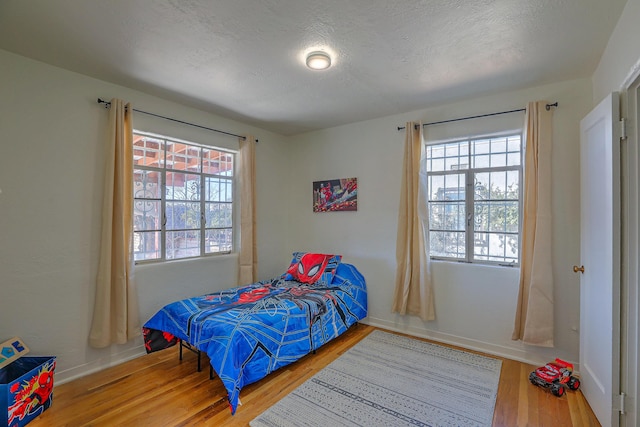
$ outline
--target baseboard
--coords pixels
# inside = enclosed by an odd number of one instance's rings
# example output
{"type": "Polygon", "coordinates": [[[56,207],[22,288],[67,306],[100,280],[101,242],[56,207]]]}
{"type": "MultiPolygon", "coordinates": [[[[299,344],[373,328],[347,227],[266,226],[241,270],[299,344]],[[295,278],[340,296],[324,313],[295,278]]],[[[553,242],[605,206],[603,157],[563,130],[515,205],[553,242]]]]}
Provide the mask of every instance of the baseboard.
{"type": "Polygon", "coordinates": [[[382,319],[367,317],[361,323],[395,332],[406,334],[468,349],[529,364],[538,365],[542,365],[545,363],[543,359],[532,359],[529,354],[523,350],[488,343],[481,341],[435,331],[413,327],[399,328],[392,322],[382,319]]]}
{"type": "Polygon", "coordinates": [[[89,363],[61,371],[56,370],[55,375],[55,381],[57,385],[63,384],[85,376],[108,368],[142,356],[146,354],[146,352],[143,345],[141,345],[117,354],[110,355],[110,356],[98,359],[89,363]]]}
{"type": "MultiPolygon", "coordinates": [[[[395,332],[404,333],[410,335],[489,354],[535,365],[545,364],[544,360],[533,360],[527,357],[525,352],[517,349],[492,344],[450,334],[413,327],[399,328],[392,322],[382,319],[368,317],[360,321],[361,323],[395,332]]],[[[142,356],[146,354],[144,346],[140,345],[123,352],[96,360],[89,363],[61,371],[56,370],[55,376],[56,384],[63,384],[71,381],[142,356]]]]}

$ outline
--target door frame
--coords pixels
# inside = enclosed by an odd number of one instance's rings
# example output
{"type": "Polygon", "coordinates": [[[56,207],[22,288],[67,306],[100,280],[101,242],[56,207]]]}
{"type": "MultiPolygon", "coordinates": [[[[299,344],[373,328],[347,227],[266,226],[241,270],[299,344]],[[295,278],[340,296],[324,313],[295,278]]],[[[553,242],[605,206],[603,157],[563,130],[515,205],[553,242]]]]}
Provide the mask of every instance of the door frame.
{"type": "Polygon", "coordinates": [[[620,387],[627,395],[625,402],[625,416],[621,416],[621,427],[637,426],[640,421],[640,407],[638,397],[640,390],[640,383],[638,378],[640,359],[640,342],[638,336],[640,329],[640,291],[639,287],[640,237],[639,215],[640,211],[640,150],[638,149],[640,132],[638,127],[640,123],[640,59],[621,86],[619,91],[621,116],[627,119],[626,129],[627,137],[621,144],[621,212],[622,216],[621,229],[621,344],[620,387]]]}

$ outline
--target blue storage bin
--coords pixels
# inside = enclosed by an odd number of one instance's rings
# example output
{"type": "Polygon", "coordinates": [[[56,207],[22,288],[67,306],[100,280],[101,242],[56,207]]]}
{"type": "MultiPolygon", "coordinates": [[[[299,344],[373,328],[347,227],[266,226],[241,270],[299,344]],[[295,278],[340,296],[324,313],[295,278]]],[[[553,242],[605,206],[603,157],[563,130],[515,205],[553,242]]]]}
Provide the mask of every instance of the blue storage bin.
{"type": "Polygon", "coordinates": [[[0,369],[0,426],[16,427],[25,425],[46,410],[52,404],[54,375],[56,360],[52,355],[43,357],[22,357],[0,369]]]}

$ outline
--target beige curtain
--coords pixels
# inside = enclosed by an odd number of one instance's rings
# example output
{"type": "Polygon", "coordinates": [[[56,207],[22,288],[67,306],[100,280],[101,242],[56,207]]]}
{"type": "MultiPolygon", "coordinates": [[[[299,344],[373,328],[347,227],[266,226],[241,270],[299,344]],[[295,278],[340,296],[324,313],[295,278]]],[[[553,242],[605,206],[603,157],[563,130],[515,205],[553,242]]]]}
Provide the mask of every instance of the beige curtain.
{"type": "Polygon", "coordinates": [[[429,256],[428,215],[426,177],[420,177],[420,168],[423,145],[421,135],[422,126],[409,122],[406,126],[403,171],[398,219],[398,228],[396,248],[397,268],[395,286],[395,293],[392,311],[403,315],[407,314],[419,316],[423,320],[435,320],[435,313],[429,256]]]}
{"type": "Polygon", "coordinates": [[[98,270],[93,318],[89,339],[90,346],[102,348],[114,343],[122,344],[141,333],[138,310],[137,297],[134,281],[132,241],[133,227],[133,159],[132,110],[131,106],[118,99],[112,99],[110,109],[108,147],[104,157],[106,165],[102,217],[101,249],[98,270]]]}
{"type": "Polygon", "coordinates": [[[529,102],[526,109],[524,138],[525,144],[524,184],[524,204],[521,251],[520,284],[514,330],[512,340],[521,340],[527,344],[548,347],[554,346],[554,291],[552,271],[551,220],[551,159],[552,137],[552,111],[546,109],[547,101],[529,102]]]}
{"type": "Polygon", "coordinates": [[[257,256],[256,233],[256,198],[255,165],[255,140],[253,136],[247,135],[245,139],[240,138],[239,162],[240,180],[240,214],[241,218],[240,231],[239,274],[239,284],[246,284],[255,282],[257,275],[257,256]]]}

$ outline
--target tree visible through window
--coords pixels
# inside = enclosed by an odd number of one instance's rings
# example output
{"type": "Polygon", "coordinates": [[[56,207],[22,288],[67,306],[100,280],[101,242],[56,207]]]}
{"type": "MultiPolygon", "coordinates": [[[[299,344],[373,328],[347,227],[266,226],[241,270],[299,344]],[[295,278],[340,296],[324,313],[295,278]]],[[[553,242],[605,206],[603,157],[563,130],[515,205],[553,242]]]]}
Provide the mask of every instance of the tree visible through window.
{"type": "Polygon", "coordinates": [[[134,257],[136,261],[151,260],[166,260],[200,256],[217,253],[227,253],[233,251],[233,199],[234,153],[215,148],[134,131],[134,257]]]}
{"type": "Polygon", "coordinates": [[[432,258],[450,259],[471,262],[518,264],[520,236],[520,196],[522,177],[522,157],[521,134],[494,137],[462,140],[452,142],[431,144],[426,146],[426,165],[429,191],[428,200],[430,211],[430,254],[432,258]]]}

